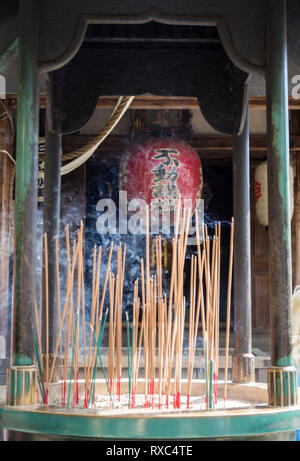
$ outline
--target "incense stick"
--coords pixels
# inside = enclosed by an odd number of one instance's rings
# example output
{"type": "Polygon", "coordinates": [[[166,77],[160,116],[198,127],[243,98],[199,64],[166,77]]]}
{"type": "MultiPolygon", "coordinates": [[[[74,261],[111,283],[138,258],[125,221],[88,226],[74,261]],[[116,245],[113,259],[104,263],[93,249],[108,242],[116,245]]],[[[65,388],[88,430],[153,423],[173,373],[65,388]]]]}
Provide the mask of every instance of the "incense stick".
{"type": "Polygon", "coordinates": [[[234,220],[232,219],[231,227],[230,246],[229,268],[228,275],[228,280],[227,303],[227,308],[226,329],[226,333],[225,354],[225,358],[224,381],[224,407],[226,407],[227,391],[227,387],[228,365],[229,347],[230,327],[230,320],[231,298],[231,291],[232,277],[233,255],[234,229],[234,220]]]}
{"type": "MultiPolygon", "coordinates": [[[[92,380],[92,384],[89,392],[88,399],[88,407],[90,407],[91,401],[91,399],[94,400],[95,383],[97,370],[97,362],[98,354],[97,354],[93,372],[92,380]]],[[[98,340],[96,337],[97,343],[98,345],[99,343],[99,351],[101,346],[107,318],[108,314],[108,309],[107,309],[104,317],[103,324],[102,323],[102,319],[100,319],[100,334],[98,340]]],[[[93,332],[94,330],[92,325],[90,323],[90,328],[93,332]]],[[[103,369],[104,371],[104,367],[102,367],[103,369]]]]}
{"type": "Polygon", "coordinates": [[[115,407],[114,402],[110,388],[110,387],[105,370],[101,356],[100,351],[100,349],[98,345],[96,336],[94,330],[93,332],[93,336],[96,347],[97,355],[101,364],[103,374],[105,378],[106,383],[110,398],[112,407],[115,407]]]}
{"type": "Polygon", "coordinates": [[[45,275],[45,314],[46,344],[45,348],[46,347],[45,351],[46,357],[46,368],[45,372],[46,386],[46,392],[48,392],[49,382],[49,294],[48,271],[48,250],[47,235],[45,232],[44,237],[44,253],[45,275]]]}

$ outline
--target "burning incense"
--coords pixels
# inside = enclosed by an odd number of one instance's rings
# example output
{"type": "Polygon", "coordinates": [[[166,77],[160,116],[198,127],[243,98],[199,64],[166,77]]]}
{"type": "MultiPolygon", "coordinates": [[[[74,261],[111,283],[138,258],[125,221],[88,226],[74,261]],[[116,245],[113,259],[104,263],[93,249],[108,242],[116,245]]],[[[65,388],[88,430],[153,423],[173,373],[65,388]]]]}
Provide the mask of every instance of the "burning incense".
{"type": "Polygon", "coordinates": [[[77,333],[78,321],[78,317],[76,314],[75,327],[75,332],[73,344],[72,353],[72,359],[70,373],[69,382],[68,401],[68,405],[67,403],[68,409],[70,406],[70,399],[71,389],[73,374],[74,367],[75,351],[75,346],[77,333]]]}
{"type": "MultiPolygon", "coordinates": [[[[92,384],[90,389],[87,395],[88,401],[88,406],[90,406],[91,400],[91,398],[94,393],[95,386],[95,382],[97,370],[97,359],[98,355],[97,354],[96,361],[94,367],[92,379],[92,384]]],[[[107,309],[104,317],[103,324],[102,323],[102,319],[100,319],[100,334],[98,340],[96,337],[97,341],[97,344],[99,344],[99,351],[101,346],[107,318],[108,314],[108,309],[107,309]]],[[[93,333],[93,326],[92,326],[90,323],[90,328],[93,333]]]]}
{"type": "Polygon", "coordinates": [[[72,267],[70,277],[68,277],[67,291],[65,303],[63,310],[62,317],[61,325],[60,326],[57,339],[56,344],[53,360],[50,375],[50,382],[52,382],[57,353],[62,332],[62,328],[68,305],[68,300],[71,293],[71,289],[73,288],[73,281],[75,268],[76,260],[77,260],[79,247],[77,245],[76,251],[74,251],[73,256],[72,267]]]}
{"type": "Polygon", "coordinates": [[[38,367],[38,382],[43,402],[45,405],[47,402],[47,396],[44,385],[44,378],[42,369],[41,358],[40,359],[41,356],[39,350],[37,338],[35,336],[34,345],[35,353],[37,361],[38,367]]]}
{"type": "Polygon", "coordinates": [[[109,323],[109,347],[108,358],[109,362],[108,369],[108,377],[111,389],[111,391],[113,387],[114,361],[114,345],[115,341],[114,334],[114,301],[115,283],[115,279],[113,274],[111,274],[110,277],[110,300],[109,323]]]}
{"type": "MultiPolygon", "coordinates": [[[[99,288],[99,284],[100,272],[101,262],[102,248],[100,245],[98,252],[98,257],[97,254],[97,249],[94,245],[93,260],[93,267],[92,284],[93,282],[92,291],[92,297],[91,312],[90,323],[93,328],[95,324],[96,312],[97,296],[99,288]],[[97,266],[95,265],[97,260],[97,266]]],[[[93,364],[91,363],[92,341],[92,329],[90,329],[89,344],[88,357],[87,374],[88,380],[87,387],[91,386],[90,385],[92,369],[93,364]]]]}
{"type": "MultiPolygon", "coordinates": [[[[134,410],[139,370],[142,365],[145,371],[144,386],[145,407],[156,407],[155,391],[158,398],[158,409],[162,408],[162,400],[165,394],[167,409],[169,405],[169,396],[173,395],[174,408],[181,409],[182,393],[182,368],[185,322],[188,321],[188,368],[186,402],[189,409],[192,390],[194,366],[200,321],[202,325],[203,351],[205,362],[205,392],[207,408],[212,409],[217,402],[217,393],[219,358],[220,273],[221,237],[220,222],[215,226],[214,235],[209,236],[207,226],[202,225],[203,240],[200,242],[200,232],[197,213],[196,220],[197,254],[191,256],[190,265],[189,298],[186,299],[185,284],[187,260],[187,247],[191,210],[181,210],[181,203],[177,210],[172,250],[172,266],[168,289],[165,294],[166,282],[163,278],[163,255],[161,235],[153,239],[152,266],[150,260],[149,208],[147,211],[146,232],[146,259],[141,259],[139,279],[134,280],[131,321],[126,311],[128,378],[128,408],[134,410]],[[186,321],[186,305],[189,305],[189,313],[186,321]]],[[[97,369],[99,360],[106,383],[112,408],[115,392],[121,402],[122,354],[122,303],[125,273],[126,246],[119,245],[116,251],[116,270],[114,275],[110,267],[114,245],[110,246],[103,289],[100,282],[101,260],[106,248],[93,248],[90,314],[90,334],[85,336],[86,309],[85,298],[83,227],[82,222],[70,253],[69,228],[65,228],[67,255],[67,279],[64,305],[61,309],[61,293],[59,269],[59,246],[56,238],[56,278],[58,290],[58,332],[51,369],[44,390],[42,362],[40,358],[41,342],[37,306],[35,302],[35,313],[37,328],[35,347],[38,372],[38,388],[43,401],[47,402],[47,383],[51,384],[54,373],[56,356],[58,349],[62,376],[62,406],[65,406],[69,346],[71,351],[71,365],[69,373],[67,407],[71,405],[71,392],[73,388],[73,405],[79,404],[79,336],[83,343],[84,408],[92,407],[95,397],[97,369]],[[108,324],[108,365],[104,367],[100,351],[107,319],[108,324]],[[105,307],[104,320],[102,315],[106,298],[110,308],[105,307]],[[62,337],[63,328],[64,332],[64,348],[62,337]]],[[[230,297],[232,278],[233,229],[232,222],[228,282],[224,397],[226,402],[230,315],[230,297]]],[[[47,253],[47,243],[44,236],[45,269],[44,284],[48,283],[46,271],[47,253]]],[[[45,359],[49,351],[46,346],[45,359]]]]}
{"type": "Polygon", "coordinates": [[[217,301],[216,320],[216,325],[215,348],[216,353],[215,360],[215,397],[215,402],[217,405],[218,399],[218,387],[219,365],[219,332],[220,326],[219,328],[220,306],[220,275],[221,253],[221,225],[219,221],[217,228],[217,238],[218,242],[217,255],[217,296],[216,303],[217,301]]]}
{"type": "Polygon", "coordinates": [[[121,373],[122,375],[122,299],[123,274],[122,257],[122,247],[123,246],[119,245],[118,252],[118,257],[117,270],[118,274],[117,279],[117,288],[115,308],[115,317],[116,339],[116,369],[117,389],[117,393],[120,402],[121,373]]]}
{"type": "Polygon", "coordinates": [[[128,355],[128,387],[129,401],[128,408],[132,407],[131,406],[131,346],[130,339],[129,322],[128,313],[126,310],[126,315],[127,335],[127,341],[128,347],[127,345],[128,355]]]}
{"type": "Polygon", "coordinates": [[[45,372],[46,386],[46,392],[48,392],[49,382],[49,293],[48,270],[48,250],[47,235],[45,232],[44,237],[44,253],[45,275],[45,318],[46,337],[45,354],[46,364],[45,368],[46,368],[45,372]]]}
{"type": "Polygon", "coordinates": [[[112,407],[116,406],[114,404],[114,403],[110,387],[105,370],[101,356],[100,351],[99,345],[98,345],[96,336],[94,330],[93,331],[93,336],[95,343],[96,347],[97,355],[101,364],[102,369],[105,379],[111,402],[112,407]]]}
{"type": "Polygon", "coordinates": [[[228,281],[227,304],[227,309],[226,330],[226,334],[225,355],[225,359],[224,382],[224,407],[226,407],[227,391],[227,386],[228,366],[229,348],[230,326],[230,321],[231,299],[231,293],[232,277],[233,255],[234,230],[234,219],[232,218],[231,228],[230,247],[229,269],[228,276],[228,281]]]}

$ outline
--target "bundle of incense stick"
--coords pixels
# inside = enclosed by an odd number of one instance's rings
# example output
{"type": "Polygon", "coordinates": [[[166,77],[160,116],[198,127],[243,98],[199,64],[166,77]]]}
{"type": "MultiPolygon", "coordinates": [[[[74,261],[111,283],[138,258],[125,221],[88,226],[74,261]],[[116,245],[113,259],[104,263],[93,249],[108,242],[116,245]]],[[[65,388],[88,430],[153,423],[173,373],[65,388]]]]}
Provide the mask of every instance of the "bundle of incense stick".
{"type": "MultiPolygon", "coordinates": [[[[140,261],[140,276],[134,283],[132,309],[130,316],[126,311],[128,373],[122,373],[122,343],[123,288],[125,275],[126,247],[120,244],[114,251],[113,244],[108,248],[94,247],[92,255],[91,299],[86,299],[85,292],[83,222],[71,245],[68,225],[65,230],[65,244],[67,255],[67,282],[65,288],[61,282],[59,254],[59,241],[56,239],[56,276],[58,292],[58,318],[55,350],[49,353],[49,334],[47,329],[43,354],[37,304],[35,305],[36,331],[35,347],[38,369],[40,397],[43,403],[48,403],[48,392],[50,384],[58,375],[61,382],[61,407],[77,406],[83,400],[85,409],[95,404],[95,384],[100,367],[106,382],[109,405],[114,408],[116,401],[121,401],[121,379],[128,379],[128,407],[136,408],[136,394],[140,371],[144,369],[144,408],[167,408],[180,409],[182,405],[182,375],[185,327],[187,323],[188,339],[188,357],[186,407],[190,408],[197,340],[202,337],[205,366],[205,400],[207,409],[212,409],[218,401],[220,286],[221,246],[221,226],[218,222],[211,237],[205,224],[200,225],[196,213],[196,252],[188,260],[187,253],[189,229],[192,213],[190,209],[182,209],[180,202],[175,212],[174,234],[172,245],[172,266],[168,290],[163,290],[163,256],[161,236],[154,237],[155,259],[150,263],[149,211],[147,207],[145,260],[140,261]],[[107,367],[103,366],[102,353],[105,327],[108,333],[107,367]],[[189,300],[185,297],[184,284],[188,263],[190,267],[189,300]],[[79,369],[83,367],[84,395],[79,397],[79,369]],[[112,257],[116,258],[116,273],[112,271],[112,257]],[[100,273],[105,273],[104,284],[100,283],[100,273]],[[90,334],[86,334],[86,323],[88,317],[90,334]],[[103,266],[104,253],[108,262],[103,266]],[[80,343],[83,351],[80,355],[80,343]]],[[[228,285],[224,401],[227,396],[227,386],[229,343],[234,224],[232,219],[231,229],[228,285]]],[[[45,265],[44,281],[46,298],[48,294],[48,254],[47,235],[45,235],[43,248],[45,265]]],[[[49,328],[49,304],[46,299],[46,327],[49,328]]]]}

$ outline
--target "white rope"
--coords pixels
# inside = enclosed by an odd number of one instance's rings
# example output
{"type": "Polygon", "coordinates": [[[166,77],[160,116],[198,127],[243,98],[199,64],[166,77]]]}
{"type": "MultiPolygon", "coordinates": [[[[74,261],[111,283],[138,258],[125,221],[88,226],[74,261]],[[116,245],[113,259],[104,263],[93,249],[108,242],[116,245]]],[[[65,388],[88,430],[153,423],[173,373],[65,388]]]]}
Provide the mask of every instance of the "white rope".
{"type": "MultiPolygon", "coordinates": [[[[99,133],[98,140],[93,147],[89,148],[86,152],[77,158],[71,161],[67,165],[62,166],[61,171],[62,176],[67,174],[73,171],[79,167],[87,161],[94,153],[100,145],[112,131],[121,119],[131,104],[135,96],[131,96],[116,120],[114,124],[108,129],[107,128],[110,122],[107,123],[105,128],[99,133]],[[103,132],[103,135],[100,134],[103,132]]],[[[111,120],[116,111],[120,105],[124,97],[120,97],[111,115],[110,120],[111,120]]]]}
{"type": "Polygon", "coordinates": [[[4,112],[0,115],[1,119],[0,121],[4,120],[8,118],[9,119],[12,135],[13,137],[14,135],[14,130],[13,121],[11,116],[5,105],[0,98],[0,103],[1,105],[4,110],[4,112]]]}
{"type": "Polygon", "coordinates": [[[8,151],[0,149],[0,153],[2,153],[6,154],[13,163],[16,164],[16,162],[12,156],[10,155],[8,151]]]}
{"type": "Polygon", "coordinates": [[[294,290],[294,294],[296,294],[300,289],[300,285],[297,285],[294,290]]]}

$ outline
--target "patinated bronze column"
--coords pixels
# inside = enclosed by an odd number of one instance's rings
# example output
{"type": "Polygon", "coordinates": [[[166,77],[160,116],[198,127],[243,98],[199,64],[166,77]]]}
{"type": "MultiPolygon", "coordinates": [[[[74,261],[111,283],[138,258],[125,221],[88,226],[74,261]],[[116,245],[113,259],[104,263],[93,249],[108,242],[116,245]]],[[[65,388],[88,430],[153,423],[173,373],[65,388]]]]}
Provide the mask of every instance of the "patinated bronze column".
{"type": "MultiPolygon", "coordinates": [[[[9,274],[10,270],[11,234],[11,221],[13,213],[13,204],[12,189],[14,173],[14,165],[12,159],[5,153],[12,154],[13,150],[13,128],[10,119],[7,117],[0,122],[0,256],[0,349],[0,385],[4,384],[6,380],[6,370],[10,362],[10,334],[9,327],[10,285],[9,274]]],[[[10,108],[7,101],[3,101],[0,108],[10,114],[10,108]]]]}
{"type": "Polygon", "coordinates": [[[38,18],[39,4],[38,0],[21,0],[19,14],[19,44],[18,67],[18,107],[17,130],[16,177],[15,204],[15,271],[13,300],[14,298],[12,329],[12,364],[8,371],[7,403],[11,405],[22,405],[35,402],[34,335],[34,305],[36,294],[36,231],[37,197],[38,147],[39,91],[38,52],[38,18]]]}
{"type": "Polygon", "coordinates": [[[235,227],[234,248],[234,321],[235,343],[235,351],[232,361],[232,380],[236,383],[247,383],[255,381],[255,368],[254,357],[252,353],[251,298],[251,239],[250,216],[250,181],[249,130],[249,118],[248,101],[247,99],[245,110],[245,120],[243,129],[241,133],[233,136],[233,196],[235,227]]]}
{"type": "Polygon", "coordinates": [[[269,253],[270,275],[270,314],[271,366],[269,370],[269,404],[273,406],[288,406],[296,403],[296,373],[292,357],[292,282],[291,243],[289,156],[289,135],[287,62],[286,0],[268,0],[267,7],[268,28],[267,33],[267,73],[266,77],[267,89],[268,162],[268,198],[269,220],[269,253]]]}

